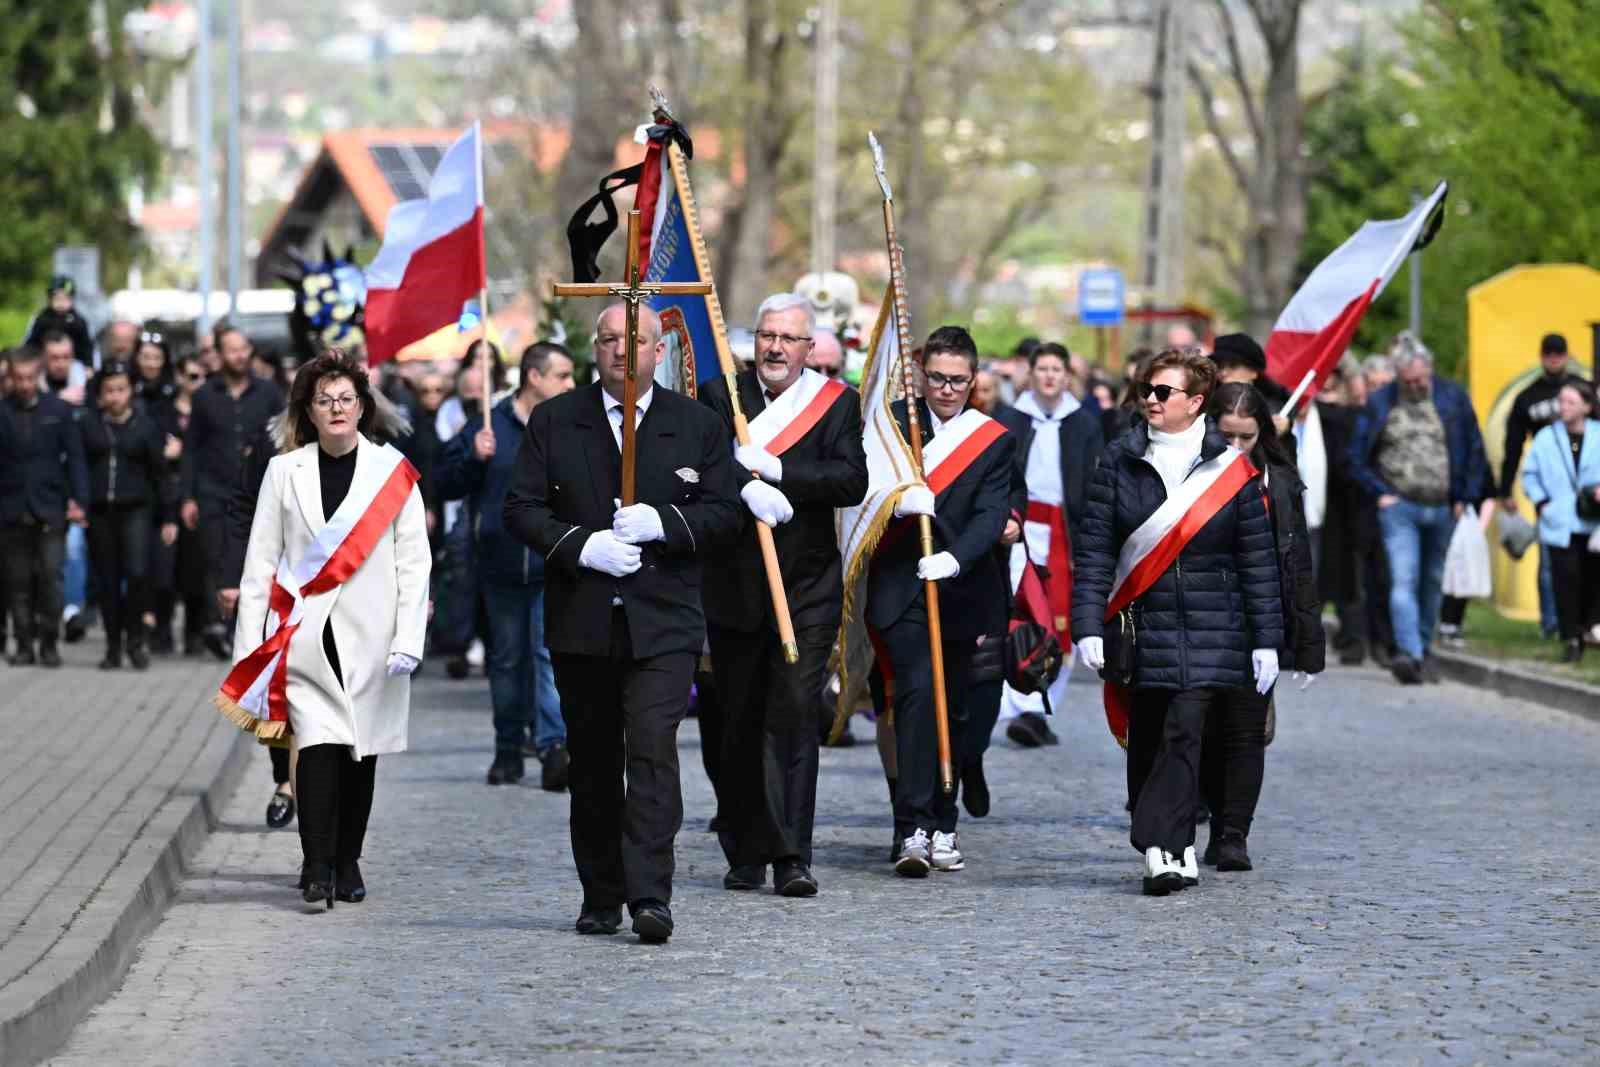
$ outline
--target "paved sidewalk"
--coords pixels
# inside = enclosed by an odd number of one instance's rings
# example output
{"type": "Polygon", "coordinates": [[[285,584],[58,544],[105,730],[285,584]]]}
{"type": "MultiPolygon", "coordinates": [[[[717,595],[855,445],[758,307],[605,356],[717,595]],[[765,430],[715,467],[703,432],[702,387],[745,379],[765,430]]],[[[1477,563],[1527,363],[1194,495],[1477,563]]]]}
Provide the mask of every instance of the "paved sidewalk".
{"type": "Polygon", "coordinates": [[[65,666],[57,670],[0,666],[0,862],[0,1064],[27,1063],[55,1048],[86,1011],[120,982],[139,939],[154,927],[182,879],[181,864],[205,838],[212,802],[256,751],[207,702],[222,674],[216,660],[161,658],[146,672],[96,670],[105,645],[94,637],[78,645],[62,645],[65,666]]]}
{"type": "Polygon", "coordinates": [[[1205,869],[1201,887],[1162,901],[1138,895],[1138,859],[1127,845],[1123,765],[1088,684],[1075,684],[1059,747],[1023,752],[1001,739],[990,757],[995,814],[961,827],[969,870],[912,883],[890,875],[885,790],[872,746],[824,752],[816,850],[821,896],[798,901],[720,890],[724,862],[705,826],[711,807],[692,722],[682,731],[687,823],[678,843],[677,936],[665,947],[642,946],[631,936],[580,938],[570,929],[580,901],[566,836],[568,800],[536,787],[485,787],[491,733],[485,684],[422,677],[414,699],[412,753],[383,759],[364,869],[372,895],[364,905],[309,912],[291,887],[299,859],[296,836],[260,826],[266,764],[253,765],[160,927],[145,942],[121,989],[92,1013],[54,1062],[67,1067],[154,1064],[653,1062],[658,1063],[1262,1063],[1600,1062],[1595,934],[1600,927],[1600,724],[1451,685],[1402,689],[1375,671],[1336,670],[1306,694],[1284,693],[1252,850],[1257,871],[1224,877],[1205,869]]]}

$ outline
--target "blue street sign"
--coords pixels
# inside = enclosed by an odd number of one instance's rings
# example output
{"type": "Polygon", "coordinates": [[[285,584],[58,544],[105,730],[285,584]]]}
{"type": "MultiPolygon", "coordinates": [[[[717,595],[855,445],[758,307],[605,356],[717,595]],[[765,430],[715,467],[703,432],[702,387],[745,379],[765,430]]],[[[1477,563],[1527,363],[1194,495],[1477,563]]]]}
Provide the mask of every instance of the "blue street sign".
{"type": "Polygon", "coordinates": [[[1078,321],[1084,325],[1105,327],[1120,325],[1123,321],[1125,298],[1124,278],[1120,270],[1113,268],[1093,268],[1083,270],[1080,274],[1078,286],[1078,321]]]}

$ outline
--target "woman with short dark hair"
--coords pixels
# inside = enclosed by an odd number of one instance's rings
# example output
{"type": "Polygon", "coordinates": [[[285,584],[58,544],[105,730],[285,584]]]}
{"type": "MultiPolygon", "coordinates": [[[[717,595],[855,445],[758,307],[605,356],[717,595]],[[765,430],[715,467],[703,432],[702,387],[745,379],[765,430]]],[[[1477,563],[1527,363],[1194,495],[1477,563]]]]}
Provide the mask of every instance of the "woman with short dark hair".
{"type": "Polygon", "coordinates": [[[1201,745],[1206,716],[1217,691],[1247,687],[1266,693],[1276,678],[1283,627],[1274,545],[1259,473],[1202,413],[1216,382],[1216,367],[1198,350],[1169,349],[1152,360],[1137,387],[1146,417],[1108,445],[1092,480],[1075,555],[1072,628],[1083,661],[1119,687],[1108,692],[1109,704],[1128,713],[1128,787],[1133,804],[1131,842],[1145,857],[1144,891],[1159,896],[1199,881],[1193,847],[1201,745]]]}
{"type": "Polygon", "coordinates": [[[373,444],[373,434],[398,435],[410,430],[368,382],[365,366],[336,349],[301,368],[279,428],[280,453],[267,466],[251,529],[239,594],[233,668],[216,700],[233,722],[274,744],[293,741],[298,750],[296,795],[303,852],[302,887],[306,902],[362,901],[367,891],[358,866],[372,803],[376,756],[406,749],[411,674],[422,660],[431,558],[415,468],[391,446],[373,444]]]}
{"type": "Polygon", "coordinates": [[[1600,515],[1600,422],[1595,419],[1596,393],[1587,381],[1571,380],[1562,386],[1556,397],[1558,418],[1535,434],[1522,473],[1523,488],[1536,509],[1540,542],[1549,549],[1560,635],[1564,643],[1563,662],[1577,662],[1582,656],[1590,627],[1600,620],[1600,555],[1591,549],[1591,536],[1600,524],[1593,516],[1600,515]]]}

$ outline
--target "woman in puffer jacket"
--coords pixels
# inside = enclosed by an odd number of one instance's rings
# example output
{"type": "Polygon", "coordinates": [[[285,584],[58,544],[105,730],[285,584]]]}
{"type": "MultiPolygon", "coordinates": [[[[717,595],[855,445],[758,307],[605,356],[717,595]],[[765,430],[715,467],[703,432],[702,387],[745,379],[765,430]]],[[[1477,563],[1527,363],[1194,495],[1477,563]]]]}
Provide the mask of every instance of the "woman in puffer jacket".
{"type": "MultiPolygon", "coordinates": [[[[1282,599],[1283,638],[1278,650],[1279,670],[1295,672],[1306,684],[1325,667],[1326,647],[1303,502],[1304,484],[1278,436],[1270,432],[1272,412],[1264,397],[1248,382],[1219,385],[1210,403],[1210,413],[1229,444],[1247,455],[1262,473],[1268,499],[1282,599]]],[[[1268,720],[1274,694],[1260,694],[1251,686],[1217,693],[1207,721],[1200,775],[1201,792],[1211,810],[1210,839],[1204,855],[1205,862],[1224,872],[1252,870],[1247,841],[1262,784],[1268,720]]]]}
{"type": "Polygon", "coordinates": [[[1091,484],[1075,555],[1072,626],[1084,664],[1098,671],[1106,666],[1107,604],[1120,608],[1113,631],[1112,670],[1131,664],[1132,695],[1128,747],[1130,795],[1134,798],[1131,843],[1145,856],[1144,890],[1159,896],[1199,881],[1193,846],[1202,734],[1216,691],[1251,687],[1264,694],[1276,679],[1283,629],[1278,564],[1261,478],[1201,413],[1216,383],[1216,366],[1198,350],[1171,350],[1155,357],[1138,387],[1147,419],[1107,447],[1091,484]],[[1131,657],[1119,655],[1131,637],[1131,657]]]}

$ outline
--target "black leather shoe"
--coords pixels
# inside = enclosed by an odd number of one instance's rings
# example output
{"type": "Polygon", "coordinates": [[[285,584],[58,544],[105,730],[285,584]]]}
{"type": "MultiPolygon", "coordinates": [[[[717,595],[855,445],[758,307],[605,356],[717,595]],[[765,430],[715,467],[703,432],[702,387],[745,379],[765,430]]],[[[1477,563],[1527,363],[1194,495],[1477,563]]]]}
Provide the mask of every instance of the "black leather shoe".
{"type": "Polygon", "coordinates": [[[613,935],[619,930],[622,920],[621,908],[586,908],[579,916],[575,925],[576,931],[582,935],[613,935]]]}
{"type": "Polygon", "coordinates": [[[541,788],[546,791],[555,792],[562,792],[567,789],[570,776],[570,756],[564,744],[558,742],[553,744],[540,756],[541,766],[541,788]]]}
{"type": "Polygon", "coordinates": [[[103,658],[98,665],[98,669],[105,671],[120,669],[122,665],[121,654],[115,649],[109,647],[103,658]]]}
{"type": "Polygon", "coordinates": [[[324,900],[328,911],[333,909],[336,891],[336,878],[334,866],[330,864],[319,864],[307,863],[302,870],[302,898],[305,902],[313,904],[324,900]]]}
{"type": "Polygon", "coordinates": [[[817,894],[818,884],[806,865],[796,861],[785,861],[774,865],[774,893],[788,897],[809,897],[817,894]]]}
{"type": "Polygon", "coordinates": [[[55,643],[41,644],[39,652],[39,664],[47,668],[59,668],[63,664],[55,643]]]}
{"type": "Polygon", "coordinates": [[[1026,748],[1039,747],[1048,743],[1046,737],[1049,732],[1043,716],[1037,713],[1028,712],[1020,714],[1011,720],[1006,729],[1006,736],[1015,743],[1026,748]]]}
{"type": "Polygon", "coordinates": [[[464,657],[451,657],[446,664],[446,672],[448,677],[453,680],[461,680],[467,677],[470,667],[464,657]]]}
{"type": "Polygon", "coordinates": [[[1218,871],[1227,872],[1249,871],[1253,869],[1244,835],[1236,831],[1227,831],[1218,846],[1216,856],[1216,867],[1218,871]]]}
{"type": "Polygon", "coordinates": [[[765,884],[766,869],[764,865],[749,864],[751,865],[737,865],[730,867],[723,880],[723,889],[733,891],[751,891],[759,889],[765,884]]]}
{"type": "Polygon", "coordinates": [[[1391,662],[1390,668],[1393,675],[1398,682],[1403,685],[1419,685],[1423,683],[1423,677],[1420,665],[1417,661],[1405,655],[1396,655],[1391,662]]]}
{"type": "Polygon", "coordinates": [[[644,943],[657,944],[666,942],[672,935],[674,928],[673,920],[669,906],[660,900],[642,900],[631,906],[633,918],[632,929],[644,943]]]}
{"type": "Polygon", "coordinates": [[[335,882],[337,900],[349,903],[361,903],[366,897],[367,893],[357,860],[350,860],[338,865],[335,882]]]}
{"type": "Polygon", "coordinates": [[[133,669],[141,671],[148,669],[151,663],[150,656],[142,645],[140,646],[130,646],[127,650],[128,660],[133,669]]]}
{"type": "Polygon", "coordinates": [[[266,809],[266,823],[270,828],[277,829],[286,826],[294,819],[296,807],[293,795],[279,791],[275,791],[266,809]]]}
{"type": "Polygon", "coordinates": [[[975,818],[985,818],[990,810],[990,795],[984,772],[982,756],[964,763],[961,773],[961,799],[968,814],[975,818]]]}
{"type": "Polygon", "coordinates": [[[489,785],[512,784],[520,782],[524,776],[524,762],[520,752],[505,751],[497,754],[487,774],[486,780],[489,785]]]}
{"type": "Polygon", "coordinates": [[[17,649],[9,658],[8,662],[13,666],[31,666],[37,663],[35,653],[29,645],[20,645],[17,649]]]}
{"type": "Polygon", "coordinates": [[[1216,867],[1219,848],[1222,840],[1222,835],[1217,826],[1213,823],[1213,832],[1209,835],[1208,843],[1201,857],[1201,862],[1208,866],[1216,867]]]}
{"type": "Polygon", "coordinates": [[[66,621],[63,627],[63,640],[67,643],[72,644],[83,640],[87,633],[87,626],[84,614],[82,610],[66,621]]]}
{"type": "Polygon", "coordinates": [[[202,637],[203,644],[213,657],[218,660],[225,661],[231,658],[231,641],[228,634],[220,624],[213,624],[205,628],[202,637]]]}

